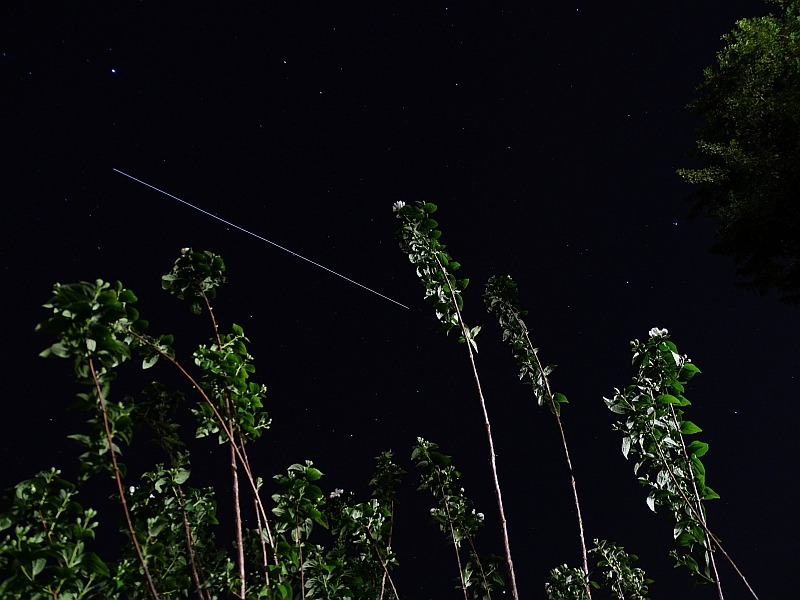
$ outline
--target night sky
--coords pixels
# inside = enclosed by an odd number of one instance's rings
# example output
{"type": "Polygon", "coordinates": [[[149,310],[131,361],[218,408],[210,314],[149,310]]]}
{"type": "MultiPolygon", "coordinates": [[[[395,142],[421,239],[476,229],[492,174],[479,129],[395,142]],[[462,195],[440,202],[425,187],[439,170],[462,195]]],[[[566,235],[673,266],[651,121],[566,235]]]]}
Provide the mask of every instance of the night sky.
{"type": "MultiPolygon", "coordinates": [[[[438,324],[409,261],[397,246],[392,202],[435,202],[443,242],[470,281],[463,318],[472,326],[482,324],[477,362],[492,424],[521,597],[542,599],[548,570],[563,563],[579,566],[580,554],[569,482],[555,420],[517,379],[517,368],[480,296],[489,276],[511,274],[518,283],[532,338],[546,364],[559,364],[549,381],[571,401],[562,412],[589,538],[610,539],[640,556],[655,598],[714,598],[712,587],[694,589],[686,569],[673,570],[671,524],[649,510],[602,399],[633,377],[629,342],[661,326],[702,371],[687,387],[687,417],[705,429],[707,482],[723,498],[708,504],[709,523],[762,598],[787,598],[800,553],[796,504],[800,317],[799,310],[736,288],[733,259],[708,254],[717,226],[704,217],[687,221],[689,188],[674,171],[698,165],[686,156],[700,120],[684,109],[736,20],[778,10],[758,1],[702,2],[523,3],[522,8],[500,3],[262,3],[243,6],[145,2],[3,6],[2,20],[2,251],[0,255],[4,408],[0,431],[2,489],[54,465],[74,480],[80,448],[64,436],[85,431],[85,415],[67,411],[79,389],[69,363],[36,356],[55,340],[33,332],[55,282],[119,280],[136,293],[151,334],[174,333],[179,360],[189,365],[193,348],[211,338],[210,324],[159,287],[182,247],[213,251],[225,258],[229,278],[214,305],[223,330],[242,324],[258,369],[253,380],[267,384],[272,429],[248,451],[255,471],[266,479],[307,458],[323,471],[322,490],[353,489],[364,502],[376,455],[389,448],[407,472],[396,516],[397,586],[410,599],[458,598],[454,556],[428,515],[434,498],[420,491],[409,453],[417,435],[437,443],[462,472],[464,488],[488,520],[477,539],[481,552],[503,553],[482,418],[465,346],[435,332],[438,324]],[[115,167],[340,273],[409,307],[403,308],[116,173],[115,167]]],[[[229,546],[232,532],[228,451],[213,439],[192,440],[192,419],[186,407],[179,418],[194,458],[191,486],[217,485],[221,539],[229,546]]],[[[98,475],[84,487],[78,499],[101,510],[99,551],[111,560],[121,543],[111,480],[98,475]]],[[[153,378],[184,389],[193,407],[196,398],[165,364],[143,373],[136,361],[121,368],[111,396],[136,395],[153,378]]],[[[124,456],[133,477],[164,458],[142,430],[124,456]]],[[[750,597],[729,565],[719,560],[727,600],[750,597]]]]}

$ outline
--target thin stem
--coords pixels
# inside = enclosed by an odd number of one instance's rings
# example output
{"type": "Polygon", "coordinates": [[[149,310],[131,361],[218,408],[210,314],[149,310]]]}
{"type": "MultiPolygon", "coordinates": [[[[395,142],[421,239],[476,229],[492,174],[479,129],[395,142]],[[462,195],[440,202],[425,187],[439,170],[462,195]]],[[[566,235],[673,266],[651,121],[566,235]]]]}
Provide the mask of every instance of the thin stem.
{"type": "MultiPolygon", "coordinates": [[[[235,526],[236,530],[237,558],[241,583],[240,597],[244,600],[246,596],[246,573],[245,569],[241,513],[236,455],[234,448],[236,441],[233,437],[229,435],[229,441],[231,453],[231,467],[234,503],[235,526]]],[[[204,290],[198,285],[199,290],[204,300],[211,319],[219,350],[222,351],[222,344],[216,319],[211,304],[204,290]]],[[[231,408],[230,396],[226,391],[225,396],[225,406],[229,425],[232,431],[234,422],[235,422],[231,408]]],[[[243,440],[240,435],[239,440],[243,440]]]]}
{"type": "MultiPolygon", "coordinates": [[[[151,347],[163,357],[175,366],[189,381],[194,388],[198,391],[214,413],[220,426],[229,439],[231,438],[230,432],[224,420],[214,404],[199,384],[183,367],[180,363],[146,338],[134,331],[126,328],[125,331],[151,347]]],[[[267,532],[274,560],[277,566],[278,560],[273,537],[272,536],[265,510],[261,501],[255,481],[245,456],[243,456],[238,446],[234,445],[233,447],[239,459],[243,465],[256,502],[259,510],[265,522],[267,532]]]]}
{"type": "MultiPolygon", "coordinates": [[[[254,498],[254,503],[256,504],[257,528],[262,550],[262,558],[265,570],[265,576],[267,587],[269,584],[269,576],[266,567],[269,561],[265,543],[264,542],[264,530],[262,526],[262,522],[258,510],[258,504],[254,498]]],[[[242,451],[241,455],[243,459],[243,465],[247,471],[250,471],[249,459],[244,444],[242,444],[242,451]]],[[[240,441],[243,437],[239,421],[235,422],[240,441]]],[[[271,532],[270,532],[267,523],[267,531],[271,541],[271,532]]],[[[276,558],[276,565],[277,563],[277,556],[276,558]]]]}
{"type": "Polygon", "coordinates": [[[256,510],[256,514],[258,527],[259,539],[262,549],[262,566],[264,570],[265,580],[265,584],[268,590],[269,588],[268,559],[268,556],[264,539],[261,519],[261,515],[258,511],[258,506],[254,499],[254,506],[256,510]]]}
{"type": "Polygon", "coordinates": [[[465,600],[468,600],[467,589],[466,583],[464,579],[463,570],[459,552],[459,544],[456,539],[453,525],[453,521],[449,509],[449,503],[447,500],[447,495],[441,482],[441,479],[437,471],[437,477],[440,481],[440,491],[442,495],[447,515],[448,523],[450,530],[458,565],[459,575],[461,581],[461,585],[464,595],[465,600]]]}
{"type": "MultiPolygon", "coordinates": [[[[550,387],[548,378],[543,375],[546,388],[552,411],[556,418],[561,437],[570,476],[577,516],[582,554],[584,572],[588,578],[589,573],[587,551],[585,540],[584,529],[574,473],[562,423],[560,417],[560,412],[550,387]]],[[[514,310],[514,315],[524,334],[529,347],[536,361],[540,373],[544,373],[540,359],[534,349],[529,337],[527,328],[514,310]]],[[[587,596],[591,600],[591,589],[587,582],[586,589],[587,596]]]]}
{"type": "MultiPolygon", "coordinates": [[[[388,542],[387,547],[391,548],[393,532],[394,508],[394,501],[392,498],[390,506],[390,526],[389,531],[388,542]]],[[[379,600],[383,600],[383,598],[385,591],[385,583],[388,575],[388,571],[384,564],[384,573],[382,577],[381,586],[381,590],[379,600]]],[[[394,590],[394,586],[392,585],[392,586],[394,590]]],[[[395,592],[396,595],[396,589],[395,592]]]]}
{"type": "Polygon", "coordinates": [[[154,600],[160,600],[156,590],[145,559],[143,555],[132,523],[123,488],[121,479],[121,475],[117,463],[112,438],[108,421],[104,397],[99,383],[93,363],[93,359],[89,358],[89,364],[98,397],[100,402],[106,436],[109,450],[123,510],[131,537],[146,578],[148,586],[148,591],[154,600]]]}
{"type": "Polygon", "coordinates": [[[489,600],[491,600],[491,595],[485,573],[474,543],[473,537],[468,535],[466,536],[475,557],[481,573],[481,577],[484,583],[484,587],[488,596],[489,600]]]}
{"type": "MultiPolygon", "coordinates": [[[[194,543],[186,511],[185,497],[181,485],[177,483],[176,488],[178,492],[180,509],[184,526],[184,531],[192,574],[198,594],[201,600],[211,600],[208,591],[203,590],[196,564],[194,543]]],[[[177,463],[175,455],[168,444],[167,444],[163,435],[163,422],[159,419],[152,420],[145,417],[145,422],[153,429],[156,434],[158,442],[165,451],[169,457],[171,466],[174,468],[177,463]]]]}
{"type": "Polygon", "coordinates": [[[238,470],[237,467],[236,454],[234,450],[233,443],[230,443],[230,455],[234,504],[234,512],[236,529],[237,559],[241,584],[240,589],[240,597],[244,600],[246,595],[246,576],[244,560],[244,554],[242,530],[242,524],[239,497],[238,470]]]}
{"type": "Polygon", "coordinates": [[[463,321],[453,289],[452,283],[436,252],[430,249],[447,283],[467,347],[479,396],[481,407],[483,412],[485,425],[490,451],[490,461],[501,523],[507,567],[510,579],[513,600],[519,600],[507,528],[507,523],[504,511],[501,491],[497,474],[496,457],[488,414],[470,341],[470,333],[463,321]]]}
{"type": "Polygon", "coordinates": [[[177,487],[182,515],[187,546],[193,578],[197,589],[198,595],[202,600],[210,600],[207,594],[202,590],[200,578],[196,566],[194,554],[194,545],[190,527],[187,516],[185,506],[185,498],[181,487],[179,484],[177,487]]]}
{"type": "MultiPolygon", "coordinates": [[[[391,586],[396,599],[396,600],[400,600],[399,595],[395,587],[392,579],[388,571],[386,564],[381,555],[376,545],[373,540],[371,544],[376,553],[383,568],[384,572],[382,583],[381,598],[382,598],[384,583],[387,577],[391,586]]],[[[372,534],[368,525],[364,525],[371,538],[372,534]]]]}
{"type": "MultiPolygon", "coordinates": [[[[691,464],[683,435],[679,432],[679,438],[686,463],[692,476],[691,480],[699,514],[702,523],[706,526],[707,520],[697,486],[694,470],[691,464]]],[[[720,600],[724,600],[720,579],[713,553],[711,541],[708,533],[704,531],[704,535],[706,539],[706,543],[711,564],[714,574],[720,600]]],[[[680,432],[680,427],[674,405],[670,403],[670,408],[677,431],[680,432]]]]}
{"type": "Polygon", "coordinates": [[[747,587],[750,592],[756,600],[760,600],[742,573],[732,559],[724,549],[718,539],[709,529],[704,521],[686,495],[679,483],[664,455],[659,441],[652,432],[652,424],[651,426],[651,435],[655,442],[660,457],[672,480],[681,496],[691,511],[698,520],[706,534],[711,538],[739,575],[747,587]]]}
{"type": "Polygon", "coordinates": [[[301,583],[301,593],[303,600],[305,599],[304,569],[304,564],[302,552],[302,547],[299,524],[298,515],[299,503],[296,503],[295,508],[296,538],[299,558],[299,562],[301,583]]]}
{"type": "MultiPolygon", "coordinates": [[[[45,532],[50,546],[54,546],[54,544],[49,527],[46,522],[42,513],[41,508],[37,508],[36,511],[39,516],[39,518],[45,532]]],[[[59,567],[64,566],[60,558],[61,557],[56,557],[56,561],[59,567]]]]}

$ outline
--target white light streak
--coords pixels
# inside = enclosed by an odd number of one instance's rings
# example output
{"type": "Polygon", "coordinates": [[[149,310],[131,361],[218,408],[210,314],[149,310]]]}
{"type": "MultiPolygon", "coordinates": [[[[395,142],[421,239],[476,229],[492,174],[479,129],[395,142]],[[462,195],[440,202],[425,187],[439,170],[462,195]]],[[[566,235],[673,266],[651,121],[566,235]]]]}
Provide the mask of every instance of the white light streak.
{"type": "Polygon", "coordinates": [[[292,255],[314,265],[362,288],[407,309],[408,307],[343,275],[298,254],[267,239],[259,235],[234,224],[173,195],[117,169],[113,168],[114,171],[159,192],[176,200],[202,213],[254,237],[262,241],[264,241],[292,255]]]}

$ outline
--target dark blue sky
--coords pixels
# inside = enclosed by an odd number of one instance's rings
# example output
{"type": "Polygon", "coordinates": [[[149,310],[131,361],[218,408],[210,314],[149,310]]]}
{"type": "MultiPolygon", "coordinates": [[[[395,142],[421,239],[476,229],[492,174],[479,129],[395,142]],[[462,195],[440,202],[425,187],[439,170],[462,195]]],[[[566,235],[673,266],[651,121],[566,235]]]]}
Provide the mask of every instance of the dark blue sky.
{"type": "MultiPolygon", "coordinates": [[[[649,511],[601,399],[631,381],[629,341],[662,326],[703,371],[687,388],[689,418],[704,428],[708,482],[723,498],[709,505],[709,522],[763,598],[781,598],[798,558],[798,523],[791,488],[798,466],[796,447],[800,321],[797,310],[735,288],[733,260],[708,254],[716,225],[703,218],[687,221],[689,189],[674,172],[689,161],[697,119],[683,109],[735,20],[775,9],[755,1],[651,4],[611,1],[597,7],[554,2],[533,6],[384,3],[192,8],[145,3],[2,8],[2,136],[6,157],[0,168],[4,202],[0,264],[6,410],[0,430],[2,489],[53,465],[74,475],[78,450],[64,435],[82,431],[84,416],[66,412],[76,391],[69,364],[36,357],[51,341],[33,333],[54,282],[118,278],[136,293],[153,333],[172,332],[186,364],[194,347],[212,335],[207,323],[160,290],[160,279],[185,245],[224,256],[231,281],[221,291],[215,307],[223,328],[239,322],[251,340],[258,381],[267,384],[272,429],[249,453],[264,478],[309,458],[326,474],[322,485],[366,492],[374,456],[390,447],[408,472],[397,515],[398,587],[411,599],[456,597],[452,553],[427,517],[432,499],[414,491],[418,480],[408,457],[416,435],[437,442],[462,471],[465,488],[488,520],[478,539],[483,551],[501,553],[482,419],[464,346],[435,333],[436,322],[411,265],[397,247],[392,202],[434,201],[444,243],[472,282],[465,295],[465,320],[483,326],[478,361],[493,427],[520,590],[524,598],[541,598],[548,569],[580,562],[570,492],[554,420],[516,379],[516,367],[480,297],[489,275],[511,274],[519,283],[529,328],[545,362],[559,364],[550,381],[571,400],[563,411],[589,538],[610,538],[640,556],[656,598],[713,598],[712,588],[693,590],[687,573],[672,569],[670,524],[649,511]],[[404,309],[112,172],[116,167],[362,283],[410,307],[404,309]]],[[[222,522],[231,514],[225,452],[207,440],[192,443],[195,485],[217,483],[222,522]]],[[[110,481],[91,481],[80,500],[105,510],[104,547],[119,546],[110,481]]],[[[141,373],[132,365],[122,372],[113,392],[137,394],[152,376],[179,385],[169,371],[141,373]]],[[[142,434],[125,454],[134,474],[160,458],[142,434]]],[[[748,597],[729,566],[721,567],[727,599],[748,597]]]]}

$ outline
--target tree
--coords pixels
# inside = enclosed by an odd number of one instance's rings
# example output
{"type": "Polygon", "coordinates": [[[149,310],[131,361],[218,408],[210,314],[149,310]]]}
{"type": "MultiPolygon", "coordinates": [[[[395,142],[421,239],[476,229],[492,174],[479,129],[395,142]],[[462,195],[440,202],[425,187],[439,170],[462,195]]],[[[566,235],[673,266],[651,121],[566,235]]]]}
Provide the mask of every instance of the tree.
{"type": "Polygon", "coordinates": [[[719,220],[718,236],[721,240],[710,248],[711,252],[733,257],[742,266],[736,273],[746,279],[736,286],[764,294],[771,290],[782,292],[781,302],[800,306],[800,265],[798,261],[798,247],[800,243],[800,0],[772,0],[782,5],[783,15],[739,20],[735,30],[723,36],[727,46],[717,54],[718,66],[704,69],[704,81],[697,89],[698,97],[686,107],[706,119],[706,126],[698,129],[696,146],[688,155],[705,163],[703,168],[678,170],[678,174],[689,183],[702,185],[688,199],[694,202],[690,218],[705,209],[708,216],[719,220]]]}

